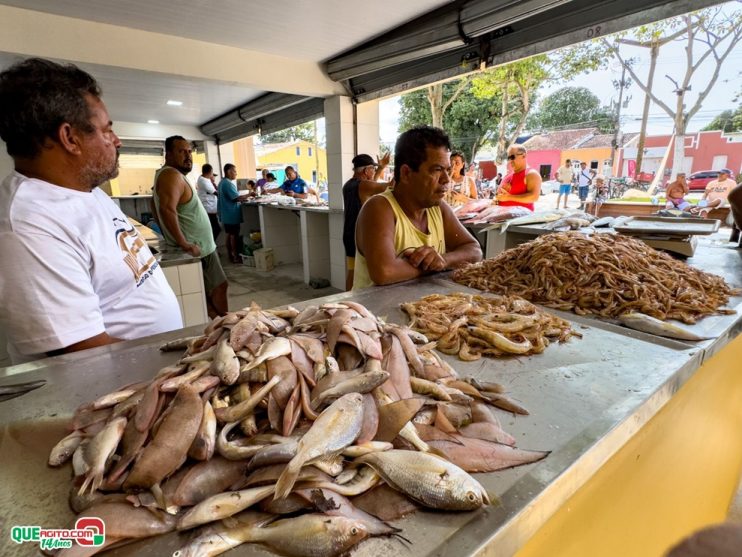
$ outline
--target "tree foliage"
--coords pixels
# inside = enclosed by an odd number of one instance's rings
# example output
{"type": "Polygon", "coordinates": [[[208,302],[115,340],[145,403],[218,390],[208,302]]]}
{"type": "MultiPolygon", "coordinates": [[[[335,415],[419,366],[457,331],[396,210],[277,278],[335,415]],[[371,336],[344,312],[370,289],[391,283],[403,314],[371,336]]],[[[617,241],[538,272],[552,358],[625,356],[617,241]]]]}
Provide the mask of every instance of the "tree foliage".
{"type": "Polygon", "coordinates": [[[275,132],[260,135],[260,140],[262,144],[289,142],[297,140],[312,141],[314,140],[314,126],[312,121],[275,132]]]}
{"type": "Polygon", "coordinates": [[[735,110],[725,110],[715,117],[713,121],[703,128],[704,131],[720,130],[727,133],[742,131],[742,104],[735,110]]]}
{"type": "Polygon", "coordinates": [[[563,129],[585,127],[597,127],[605,133],[613,131],[614,123],[614,113],[609,107],[601,106],[600,99],[585,87],[564,87],[543,98],[539,103],[538,109],[531,114],[527,121],[528,129],[532,131],[563,129]]]}

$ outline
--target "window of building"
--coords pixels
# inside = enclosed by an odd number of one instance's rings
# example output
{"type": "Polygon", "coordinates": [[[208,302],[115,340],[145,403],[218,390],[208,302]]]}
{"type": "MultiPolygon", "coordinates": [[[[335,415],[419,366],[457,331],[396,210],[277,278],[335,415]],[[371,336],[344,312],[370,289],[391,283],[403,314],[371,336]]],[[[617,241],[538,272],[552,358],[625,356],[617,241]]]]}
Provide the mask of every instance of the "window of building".
{"type": "Polygon", "coordinates": [[[296,146],[296,155],[299,156],[300,156],[300,146],[296,146]]]}
{"type": "Polygon", "coordinates": [[[312,157],[312,147],[308,147],[308,156],[312,157]]]}

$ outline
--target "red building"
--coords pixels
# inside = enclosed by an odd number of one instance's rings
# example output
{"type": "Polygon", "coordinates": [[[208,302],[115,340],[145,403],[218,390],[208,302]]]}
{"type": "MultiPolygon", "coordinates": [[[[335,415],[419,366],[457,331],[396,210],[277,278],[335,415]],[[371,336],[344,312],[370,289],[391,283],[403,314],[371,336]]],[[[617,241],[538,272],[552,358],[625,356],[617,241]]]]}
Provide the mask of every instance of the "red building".
{"type": "MultiPolygon", "coordinates": [[[[729,168],[735,173],[742,173],[742,133],[735,133],[725,134],[721,131],[703,131],[685,135],[685,154],[682,167],[679,171],[690,173],[706,170],[717,170],[721,168],[729,168]]],[[[670,149],[667,166],[671,168],[673,159],[674,139],[669,134],[660,136],[647,136],[645,143],[643,160],[641,169],[643,173],[655,173],[659,167],[666,150],[670,149]]],[[[633,173],[637,151],[638,136],[628,141],[623,149],[619,149],[619,175],[628,176],[633,173]]]]}

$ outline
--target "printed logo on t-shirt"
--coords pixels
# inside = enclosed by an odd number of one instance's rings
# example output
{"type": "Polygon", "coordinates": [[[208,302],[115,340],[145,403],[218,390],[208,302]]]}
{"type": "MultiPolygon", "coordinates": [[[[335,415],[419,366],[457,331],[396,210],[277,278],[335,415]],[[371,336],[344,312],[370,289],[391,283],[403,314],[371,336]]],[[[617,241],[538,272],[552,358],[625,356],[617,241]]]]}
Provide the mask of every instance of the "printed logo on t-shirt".
{"type": "Polygon", "coordinates": [[[126,220],[114,216],[113,221],[115,228],[116,240],[124,256],[124,261],[131,270],[138,287],[142,285],[146,279],[150,277],[158,267],[159,263],[148,249],[145,242],[132,225],[126,220]]]}

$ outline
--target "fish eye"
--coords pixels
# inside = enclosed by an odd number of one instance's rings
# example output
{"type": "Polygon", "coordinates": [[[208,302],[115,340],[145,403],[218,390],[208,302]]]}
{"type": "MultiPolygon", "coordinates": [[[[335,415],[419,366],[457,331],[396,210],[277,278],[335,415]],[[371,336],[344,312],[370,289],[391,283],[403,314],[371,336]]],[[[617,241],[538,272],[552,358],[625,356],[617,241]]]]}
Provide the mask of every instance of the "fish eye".
{"type": "Polygon", "coordinates": [[[471,492],[467,492],[466,496],[468,500],[473,502],[477,500],[476,494],[470,491],[471,492]]]}
{"type": "Polygon", "coordinates": [[[353,526],[355,527],[351,527],[350,532],[352,536],[354,536],[358,534],[358,530],[357,527],[353,526]]]}

